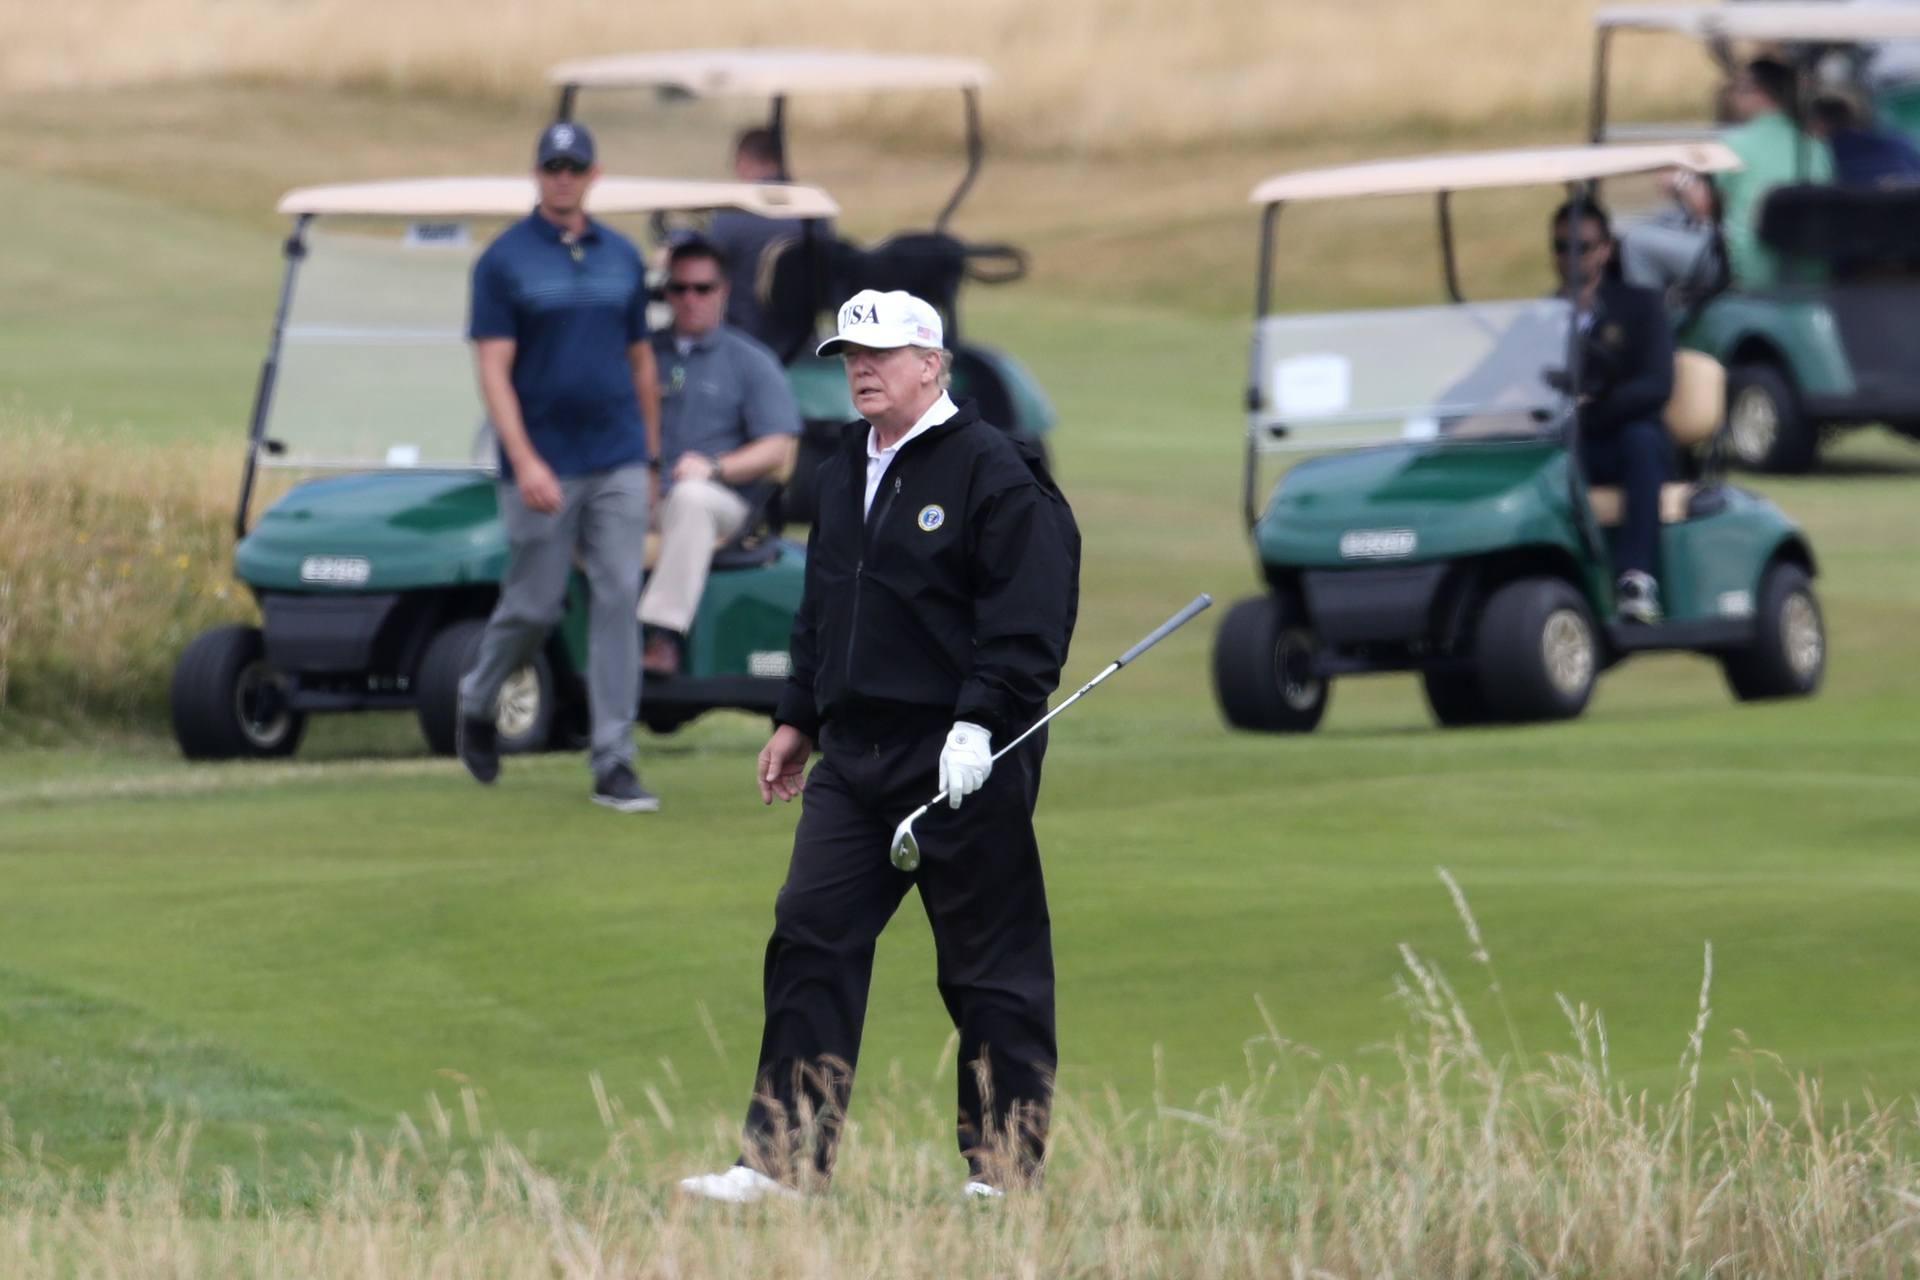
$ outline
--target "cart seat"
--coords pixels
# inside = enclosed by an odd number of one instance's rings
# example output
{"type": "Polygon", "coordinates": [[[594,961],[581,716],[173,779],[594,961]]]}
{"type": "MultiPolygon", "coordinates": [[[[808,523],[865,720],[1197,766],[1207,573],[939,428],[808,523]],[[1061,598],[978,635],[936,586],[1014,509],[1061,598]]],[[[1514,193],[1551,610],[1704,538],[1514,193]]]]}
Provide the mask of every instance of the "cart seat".
{"type": "MultiPolygon", "coordinates": [[[[772,562],[779,554],[780,538],[762,526],[753,536],[716,540],[710,572],[720,572],[755,567],[772,562]]],[[[643,562],[646,573],[651,573],[656,567],[661,540],[659,532],[648,532],[644,545],[643,562]]]]}
{"type": "Polygon", "coordinates": [[[1673,443],[1684,451],[1706,445],[1719,430],[1725,416],[1726,390],[1725,370],[1718,360],[1701,352],[1682,348],[1675,352],[1673,389],[1663,411],[1662,420],[1673,443]]]}
{"type": "MultiPolygon", "coordinates": [[[[1661,418],[1669,436],[1679,449],[1690,451],[1710,442],[1724,420],[1725,392],[1725,371],[1716,359],[1696,351],[1681,349],[1675,353],[1674,388],[1661,418]]],[[[1678,482],[1662,485],[1659,516],[1663,524],[1683,522],[1693,516],[1707,514],[1699,497],[1708,491],[1696,484],[1678,482]]],[[[1616,486],[1590,486],[1588,500],[1598,525],[1617,528],[1624,516],[1624,492],[1616,486]]]]}
{"type": "MultiPolygon", "coordinates": [[[[1660,519],[1663,524],[1682,523],[1690,517],[1697,486],[1689,483],[1676,482],[1662,485],[1660,503],[1660,519]]],[[[1588,491],[1589,502],[1597,523],[1603,527],[1618,527],[1624,518],[1624,491],[1617,486],[1591,486],[1588,491]]]]}
{"type": "MultiPolygon", "coordinates": [[[[798,452],[797,441],[783,465],[764,479],[748,487],[744,493],[750,509],[745,524],[734,536],[716,539],[711,570],[717,572],[758,566],[772,561],[778,554],[779,536],[786,523],[781,493],[793,477],[798,452]]],[[[656,531],[650,531],[645,538],[643,562],[646,571],[651,572],[656,565],[662,536],[656,531]]]]}

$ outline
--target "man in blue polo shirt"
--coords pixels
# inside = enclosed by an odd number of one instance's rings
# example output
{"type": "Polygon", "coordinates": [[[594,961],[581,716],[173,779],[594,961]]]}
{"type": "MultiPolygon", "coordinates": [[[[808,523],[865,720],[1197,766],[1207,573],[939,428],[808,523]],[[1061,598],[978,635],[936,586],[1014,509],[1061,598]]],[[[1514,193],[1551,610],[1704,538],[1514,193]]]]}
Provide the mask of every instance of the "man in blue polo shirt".
{"type": "Polygon", "coordinates": [[[491,784],[500,772],[495,709],[504,680],[534,654],[560,618],[576,547],[590,588],[587,679],[591,722],[592,800],[625,813],[656,810],[659,802],[641,786],[632,768],[633,722],[638,703],[639,637],[635,619],[652,482],[650,463],[659,456],[659,388],[645,317],[647,294],[642,258],[628,239],[586,217],[584,199],[598,174],[591,135],[579,124],[560,122],[545,129],[535,154],[539,207],[497,237],[474,268],[470,330],[482,393],[500,451],[499,506],[510,550],[497,604],[461,688],[458,755],[477,781],[491,784]]]}

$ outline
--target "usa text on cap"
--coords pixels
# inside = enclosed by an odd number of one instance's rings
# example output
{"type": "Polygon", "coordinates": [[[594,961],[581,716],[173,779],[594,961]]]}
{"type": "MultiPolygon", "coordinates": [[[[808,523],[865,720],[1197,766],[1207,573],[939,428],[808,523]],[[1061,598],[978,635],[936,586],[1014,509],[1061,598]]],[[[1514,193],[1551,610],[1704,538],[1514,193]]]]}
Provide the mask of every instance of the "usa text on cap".
{"type": "Polygon", "coordinates": [[[904,291],[863,290],[844,303],[839,310],[836,335],[818,345],[817,355],[835,355],[848,345],[885,349],[913,346],[930,349],[943,348],[943,323],[936,309],[920,298],[904,291]]]}

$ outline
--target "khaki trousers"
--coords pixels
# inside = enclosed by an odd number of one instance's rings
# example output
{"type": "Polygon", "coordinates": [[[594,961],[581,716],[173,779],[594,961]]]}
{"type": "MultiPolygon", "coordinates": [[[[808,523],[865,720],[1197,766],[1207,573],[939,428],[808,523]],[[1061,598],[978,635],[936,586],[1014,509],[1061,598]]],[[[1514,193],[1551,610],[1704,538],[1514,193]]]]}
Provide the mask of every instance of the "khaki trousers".
{"type": "Polygon", "coordinates": [[[645,625],[685,634],[695,616],[706,582],[715,543],[738,532],[749,514],[749,506],[736,492],[714,481],[676,481],[656,509],[656,526],[661,536],[659,552],[639,602],[638,618],[645,625]]]}

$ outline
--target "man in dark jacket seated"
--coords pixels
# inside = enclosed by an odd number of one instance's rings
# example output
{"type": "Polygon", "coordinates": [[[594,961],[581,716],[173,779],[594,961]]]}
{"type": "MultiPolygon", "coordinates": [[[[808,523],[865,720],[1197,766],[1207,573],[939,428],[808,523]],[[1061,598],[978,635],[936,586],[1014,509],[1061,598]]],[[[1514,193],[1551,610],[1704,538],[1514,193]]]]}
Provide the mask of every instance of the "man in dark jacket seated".
{"type": "Polygon", "coordinates": [[[1661,414],[1673,390],[1674,348],[1668,320],[1657,292],[1627,285],[1618,273],[1616,244],[1607,214],[1596,202],[1583,201],[1577,214],[1571,202],[1557,210],[1552,221],[1554,264],[1562,282],[1561,296],[1573,301],[1584,341],[1580,384],[1579,429],[1583,467],[1590,482],[1622,487],[1625,507],[1616,545],[1617,603],[1623,619],[1655,624],[1662,616],[1657,580],[1661,488],[1672,470],[1672,450],[1661,414]]]}

